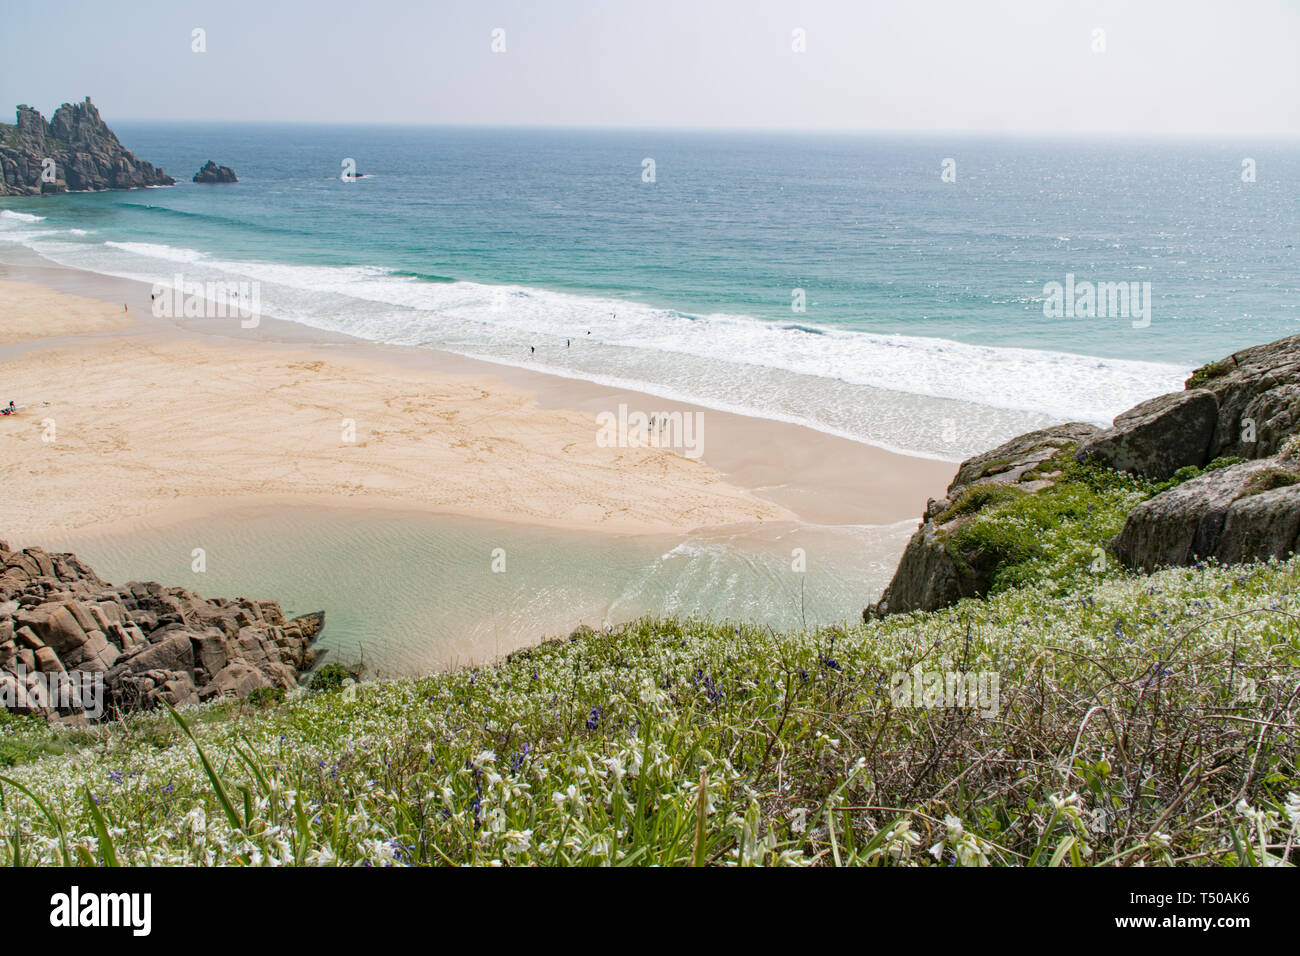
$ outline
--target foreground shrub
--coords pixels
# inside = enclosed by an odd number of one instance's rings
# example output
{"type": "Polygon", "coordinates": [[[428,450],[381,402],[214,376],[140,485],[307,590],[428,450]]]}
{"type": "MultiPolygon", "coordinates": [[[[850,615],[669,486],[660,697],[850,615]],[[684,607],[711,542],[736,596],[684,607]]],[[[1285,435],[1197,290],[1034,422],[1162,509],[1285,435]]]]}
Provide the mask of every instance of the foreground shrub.
{"type": "Polygon", "coordinates": [[[328,691],[337,690],[343,686],[344,682],[352,679],[352,673],[340,663],[330,663],[322,666],[314,672],[311,681],[311,689],[315,691],[328,691]]]}

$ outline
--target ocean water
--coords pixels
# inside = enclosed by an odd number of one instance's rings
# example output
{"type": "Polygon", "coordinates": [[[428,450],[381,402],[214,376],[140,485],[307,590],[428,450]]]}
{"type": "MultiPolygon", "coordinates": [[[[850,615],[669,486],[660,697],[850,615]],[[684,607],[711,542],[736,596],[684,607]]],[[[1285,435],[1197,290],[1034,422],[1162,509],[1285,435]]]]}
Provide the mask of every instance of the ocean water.
{"type": "Polygon", "coordinates": [[[276,317],[383,342],[431,347],[814,427],[884,447],[955,461],[1029,428],[1064,420],[1103,422],[1138,401],[1175,388],[1198,363],[1300,330],[1300,145],[1242,144],[661,132],[152,125],[113,124],[126,146],[184,181],[209,158],[237,169],[240,183],[2,201],[0,247],[22,245],[58,263],[150,281],[258,280],[263,310],[276,317]],[[1074,281],[1151,283],[1149,325],[1126,316],[1049,318],[1043,314],[1044,286],[1074,281]],[[346,184],[339,175],[349,157],[366,177],[346,184]],[[1241,181],[1244,158],[1255,160],[1256,182],[1241,181]],[[941,181],[942,163],[956,161],[956,182],[941,181]],[[645,159],[654,160],[654,182],[643,181],[645,159]]]}

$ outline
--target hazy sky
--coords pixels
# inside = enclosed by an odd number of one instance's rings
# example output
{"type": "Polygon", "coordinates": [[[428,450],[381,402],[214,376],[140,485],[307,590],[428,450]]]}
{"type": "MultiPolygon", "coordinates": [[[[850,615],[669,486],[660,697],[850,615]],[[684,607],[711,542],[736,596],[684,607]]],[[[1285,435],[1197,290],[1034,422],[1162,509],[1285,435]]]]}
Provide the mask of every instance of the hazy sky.
{"type": "Polygon", "coordinates": [[[1219,136],[1300,136],[1300,0],[804,0],[422,0],[254,0],[123,0],[118,3],[39,1],[7,4],[0,44],[0,111],[27,102],[49,115],[59,103],[91,95],[109,121],[124,119],[238,120],[658,127],[751,127],[959,131],[1161,133],[1219,136]],[[207,53],[191,52],[193,28],[206,30],[207,53]],[[806,32],[806,53],[791,50],[796,27],[806,32]],[[505,52],[491,51],[496,28],[504,30],[505,52]],[[1093,52],[1095,29],[1104,30],[1105,53],[1093,52]]]}

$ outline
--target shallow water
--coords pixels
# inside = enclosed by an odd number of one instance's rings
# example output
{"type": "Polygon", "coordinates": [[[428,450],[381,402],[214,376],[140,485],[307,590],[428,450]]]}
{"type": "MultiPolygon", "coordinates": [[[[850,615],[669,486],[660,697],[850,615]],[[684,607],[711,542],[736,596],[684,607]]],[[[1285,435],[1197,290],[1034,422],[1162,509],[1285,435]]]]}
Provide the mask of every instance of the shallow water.
{"type": "Polygon", "coordinates": [[[572,630],[577,625],[617,624],[649,613],[740,619],[785,628],[852,621],[885,586],[914,523],[877,527],[788,526],[701,533],[685,537],[581,535],[563,531],[416,513],[260,506],[239,508],[210,517],[125,533],[67,536],[48,541],[51,550],[73,550],[108,581],[153,580],[194,590],[206,597],[276,598],[290,616],[324,608],[328,625],[319,643],[336,660],[365,662],[370,674],[416,673],[485,660],[572,630]],[[191,567],[194,549],[203,548],[206,570],[197,574],[191,567]],[[803,549],[806,572],[792,570],[795,548],[803,549]]]}

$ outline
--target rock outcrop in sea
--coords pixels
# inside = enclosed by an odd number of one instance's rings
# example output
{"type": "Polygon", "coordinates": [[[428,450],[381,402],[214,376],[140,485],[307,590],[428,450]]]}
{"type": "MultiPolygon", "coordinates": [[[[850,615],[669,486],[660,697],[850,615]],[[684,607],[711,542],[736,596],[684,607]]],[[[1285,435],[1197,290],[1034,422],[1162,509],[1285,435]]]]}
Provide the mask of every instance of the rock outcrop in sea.
{"type": "Polygon", "coordinates": [[[173,185],[175,181],[160,168],[137,158],[124,148],[88,97],[82,103],[61,105],[48,124],[37,110],[25,105],[17,106],[16,125],[0,124],[0,196],[11,195],[21,196],[87,190],[123,189],[159,185],[173,185]]]}
{"type": "Polygon", "coordinates": [[[193,177],[193,182],[207,184],[232,183],[239,182],[233,168],[218,165],[212,160],[208,160],[205,164],[193,177]]]}
{"type": "Polygon", "coordinates": [[[987,593],[990,581],[979,553],[955,558],[948,547],[952,534],[980,510],[982,500],[996,500],[998,486],[1032,494],[1052,485],[1060,470],[1051,468],[1051,459],[1073,448],[1073,457],[1152,480],[1170,479],[1181,469],[1217,466],[1137,503],[1108,550],[1127,566],[1144,571],[1170,566],[1186,566],[1209,559],[1228,564],[1300,553],[1300,436],[1300,335],[1243,350],[1199,369],[1188,379],[1184,391],[1156,397],[1119,415],[1108,430],[1076,422],[1020,436],[962,463],[944,498],[932,499],[881,599],[863,611],[864,619],[915,610],[932,610],[987,593]]]}
{"type": "Polygon", "coordinates": [[[320,653],[310,646],[325,624],[323,611],[286,620],[276,601],[206,599],[186,589],[136,581],[116,587],[106,583],[73,554],[50,554],[36,547],[14,552],[0,540],[0,699],[12,710],[42,714],[49,718],[79,716],[80,707],[58,708],[41,690],[50,686],[51,677],[85,681],[101,674],[105,687],[104,718],[156,706],[162,701],[178,706],[224,696],[243,698],[263,688],[293,689],[320,653]]]}

